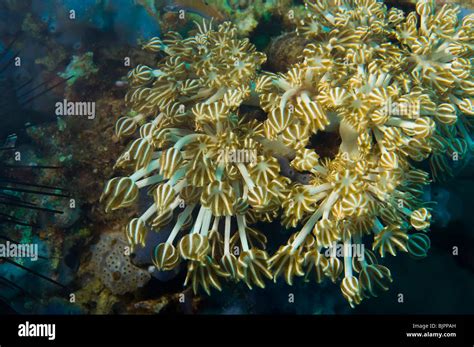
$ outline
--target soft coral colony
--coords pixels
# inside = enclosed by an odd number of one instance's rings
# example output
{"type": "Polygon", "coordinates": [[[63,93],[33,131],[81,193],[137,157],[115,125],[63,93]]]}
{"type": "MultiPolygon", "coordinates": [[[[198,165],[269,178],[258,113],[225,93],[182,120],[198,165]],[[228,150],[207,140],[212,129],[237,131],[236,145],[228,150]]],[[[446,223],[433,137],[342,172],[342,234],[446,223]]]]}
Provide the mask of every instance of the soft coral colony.
{"type": "Polygon", "coordinates": [[[234,25],[227,22],[214,27],[204,21],[190,37],[185,39],[173,32],[145,43],[144,49],[162,55],[155,68],[139,65],[129,73],[130,89],[126,97],[132,112],[118,120],[115,130],[120,137],[139,135],[117,161],[116,167],[133,172],[130,176],[112,178],[107,184],[102,198],[108,211],[133,205],[137,200],[140,188],[146,188],[155,201],[141,216],[130,221],[125,231],[131,246],[144,245],[147,232],[159,232],[164,226],[171,225],[172,230],[166,242],[157,245],[152,256],[158,270],[172,270],[183,260],[187,262],[186,285],[191,285],[196,293],[201,286],[208,294],[211,287],[221,289],[222,280],[243,281],[250,287],[265,287],[265,280],[282,278],[291,286],[296,276],[313,277],[319,283],[326,277],[339,284],[343,295],[352,306],[387,289],[392,279],[391,273],[377,258],[406,251],[416,258],[425,257],[431,244],[427,233],[431,218],[427,202],[422,199],[424,187],[430,183],[429,174],[417,167],[417,162],[430,159],[433,175],[449,175],[449,154],[455,151],[464,157],[472,147],[469,118],[473,113],[472,55],[473,51],[473,14],[458,20],[459,9],[449,4],[437,10],[430,1],[418,1],[415,12],[408,14],[373,0],[306,1],[306,16],[298,22],[297,33],[306,37],[309,43],[302,52],[302,60],[283,73],[271,73],[260,70],[266,59],[247,39],[238,38],[234,25]],[[267,255],[266,246],[272,243],[272,232],[263,233],[250,225],[276,220],[294,232],[272,256],[267,255]],[[321,157],[310,138],[324,132],[340,137],[341,143],[335,157],[321,157]],[[274,148],[283,148],[291,169],[311,175],[306,183],[285,177],[280,154],[274,148]],[[257,106],[267,114],[263,122],[244,111],[243,105],[257,106]],[[229,158],[228,153],[246,153],[245,158],[229,158]]]}
{"type": "Polygon", "coordinates": [[[158,70],[140,65],[129,73],[132,88],[126,97],[137,115],[120,119],[117,124],[117,134],[123,136],[134,133],[136,125],[150,115],[154,118],[140,127],[140,138],[134,141],[117,162],[119,167],[132,167],[137,171],[131,176],[112,179],[107,185],[103,196],[107,201],[107,211],[128,206],[137,199],[139,188],[150,186],[155,202],[140,218],[133,219],[127,228],[127,236],[132,246],[144,242],[148,222],[156,231],[173,221],[174,226],[167,240],[156,247],[153,257],[155,266],[160,270],[171,270],[183,259],[188,261],[188,274],[185,284],[192,284],[195,291],[201,286],[209,293],[210,287],[221,288],[221,278],[245,281],[248,286],[264,286],[264,277],[271,278],[265,246],[266,236],[248,225],[259,220],[271,220],[275,218],[290,181],[279,175],[278,163],[258,140],[264,137],[262,124],[240,116],[238,109],[243,100],[251,96],[251,82],[255,79],[257,70],[266,59],[247,39],[237,39],[235,27],[227,22],[212,30],[210,23],[199,25],[197,34],[184,40],[176,33],[170,33],[161,40],[156,38],[144,46],[146,50],[166,52],[167,57],[160,61],[158,70]],[[247,160],[233,161],[230,153],[249,153],[247,160]],[[239,242],[242,251],[238,259],[230,249],[239,242]],[[173,219],[182,202],[187,207],[173,219]],[[232,228],[236,223],[238,232],[233,235],[232,228]],[[196,218],[191,217],[194,210],[197,214],[196,218]]]}

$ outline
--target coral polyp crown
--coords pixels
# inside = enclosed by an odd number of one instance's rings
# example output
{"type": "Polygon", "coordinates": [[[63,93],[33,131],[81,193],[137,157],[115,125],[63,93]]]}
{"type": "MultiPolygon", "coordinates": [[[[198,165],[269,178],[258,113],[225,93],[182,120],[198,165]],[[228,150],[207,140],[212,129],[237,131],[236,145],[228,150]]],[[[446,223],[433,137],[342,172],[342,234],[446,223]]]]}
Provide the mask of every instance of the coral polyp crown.
{"type": "Polygon", "coordinates": [[[242,281],[251,289],[280,279],[290,285],[301,280],[321,282],[326,279],[336,284],[351,307],[388,289],[393,279],[391,272],[383,263],[384,257],[407,253],[416,259],[424,258],[429,251],[430,203],[423,192],[433,179],[443,179],[452,174],[448,157],[454,152],[465,158],[473,146],[469,132],[474,112],[472,66],[474,31],[472,14],[460,19],[458,7],[448,4],[438,8],[432,1],[417,1],[416,11],[408,13],[374,0],[307,0],[296,22],[295,37],[304,38],[305,45],[286,71],[265,71],[266,54],[262,53],[229,22],[218,24],[204,20],[185,38],[177,32],[169,32],[146,42],[142,48],[156,58],[155,66],[138,65],[128,73],[129,89],[125,99],[130,112],[116,122],[116,135],[129,143],[114,166],[128,175],[113,178],[106,185],[101,199],[107,211],[133,206],[147,194],[150,204],[123,229],[132,249],[146,245],[148,233],[167,233],[166,240],[154,246],[152,257],[156,271],[171,271],[185,263],[187,267],[185,285],[210,294],[212,288],[221,290],[224,282],[234,285],[242,281]],[[274,230],[263,231],[262,225],[278,220],[286,231],[286,243],[280,245],[274,230]],[[424,161],[429,162],[430,172],[425,171],[424,161]],[[325,137],[338,140],[325,143],[325,137]]]}

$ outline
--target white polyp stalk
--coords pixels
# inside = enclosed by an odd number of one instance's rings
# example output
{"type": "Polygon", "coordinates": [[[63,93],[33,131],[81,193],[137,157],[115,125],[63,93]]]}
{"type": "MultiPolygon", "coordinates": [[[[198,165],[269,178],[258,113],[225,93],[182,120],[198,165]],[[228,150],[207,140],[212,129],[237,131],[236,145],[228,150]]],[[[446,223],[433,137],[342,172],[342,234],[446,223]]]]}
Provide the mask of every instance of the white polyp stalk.
{"type": "Polygon", "coordinates": [[[331,188],[332,187],[331,183],[324,183],[324,184],[317,186],[316,187],[312,186],[309,188],[308,189],[308,193],[312,194],[313,195],[323,192],[331,188]]]}
{"type": "Polygon", "coordinates": [[[164,115],[164,113],[159,113],[152,122],[152,125],[155,126],[163,119],[164,115]]]}
{"type": "Polygon", "coordinates": [[[323,199],[327,197],[328,196],[327,192],[322,192],[320,193],[319,193],[313,196],[313,199],[316,201],[314,202],[318,202],[323,199]]]}
{"type": "Polygon", "coordinates": [[[252,191],[254,189],[255,185],[250,176],[247,169],[243,163],[237,163],[237,166],[248,188],[248,189],[252,191]]]}
{"type": "Polygon", "coordinates": [[[400,118],[394,117],[392,117],[387,120],[386,124],[392,126],[400,127],[408,129],[413,129],[415,125],[414,123],[410,121],[404,120],[400,118]]]}
{"type": "Polygon", "coordinates": [[[339,197],[339,195],[337,192],[333,191],[329,196],[323,206],[323,219],[327,219],[330,211],[332,207],[339,197]]]}
{"type": "MultiPolygon", "coordinates": [[[[361,263],[363,268],[365,268],[367,265],[367,263],[364,252],[364,247],[361,247],[362,253],[360,254],[358,258],[361,263]]],[[[360,235],[355,235],[354,238],[354,243],[358,245],[361,245],[362,243],[362,239],[360,235]]]]}
{"type": "Polygon", "coordinates": [[[166,74],[162,71],[158,69],[154,69],[156,70],[152,70],[152,73],[153,77],[157,78],[158,77],[165,75],[166,74]]]}
{"type": "Polygon", "coordinates": [[[292,89],[292,86],[287,82],[283,79],[280,78],[272,81],[273,85],[274,85],[286,91],[292,89]]]}
{"type": "Polygon", "coordinates": [[[187,98],[184,100],[182,100],[186,102],[188,101],[192,101],[198,99],[205,98],[209,96],[213,93],[214,89],[210,88],[206,89],[201,90],[197,93],[191,97],[187,98]]]}
{"type": "Polygon", "coordinates": [[[225,87],[221,87],[214,95],[207,99],[204,103],[206,104],[210,104],[219,100],[223,97],[227,90],[227,88],[225,87]]]}
{"type": "Polygon", "coordinates": [[[221,121],[217,121],[215,125],[216,127],[216,133],[219,134],[223,132],[223,126],[221,121]]]}
{"type": "Polygon", "coordinates": [[[196,220],[192,229],[191,234],[195,233],[199,233],[202,223],[204,215],[206,209],[202,206],[201,206],[196,220]]]}
{"type": "Polygon", "coordinates": [[[410,146],[410,142],[408,138],[403,136],[400,141],[404,144],[402,145],[409,146],[410,146]]]}
{"type": "Polygon", "coordinates": [[[159,158],[154,160],[153,160],[145,167],[140,169],[133,174],[129,177],[131,180],[135,182],[146,175],[159,168],[159,162],[160,162],[159,158]]]}
{"type": "Polygon", "coordinates": [[[178,140],[173,147],[178,150],[180,150],[185,146],[190,143],[197,140],[199,138],[200,134],[190,134],[188,135],[187,135],[178,140]]]}
{"type": "Polygon", "coordinates": [[[195,206],[195,204],[189,204],[184,210],[178,217],[177,221],[170,234],[166,242],[167,243],[173,243],[174,240],[182,226],[186,221],[188,217],[192,212],[195,206]]]}
{"type": "Polygon", "coordinates": [[[383,146],[382,136],[380,132],[376,127],[374,130],[374,135],[376,139],[377,144],[379,147],[381,153],[386,153],[387,151],[384,145],[383,146]]]}
{"type": "Polygon", "coordinates": [[[340,150],[349,154],[350,155],[357,155],[359,152],[357,143],[358,133],[351,125],[346,122],[342,121],[339,126],[339,132],[341,140],[340,150]]]}
{"type": "MultiPolygon", "coordinates": [[[[180,180],[185,174],[188,168],[187,169],[187,166],[177,170],[170,179],[169,182],[173,187],[179,179],[180,180]]],[[[183,180],[181,183],[184,181],[184,182],[187,180],[183,180]]]]}
{"type": "MultiPolygon", "coordinates": [[[[376,87],[376,75],[372,75],[374,74],[370,75],[369,74],[368,83],[367,81],[366,85],[369,85],[371,90],[376,87]]],[[[364,73],[364,77],[366,77],[365,75],[365,71],[364,73]]]]}
{"type": "Polygon", "coordinates": [[[249,249],[249,247],[246,233],[245,226],[246,228],[244,217],[243,215],[238,215],[236,216],[237,220],[238,228],[240,240],[244,251],[248,251],[249,249]]]}
{"type": "Polygon", "coordinates": [[[224,243],[224,252],[226,255],[230,253],[230,238],[231,220],[231,216],[225,216],[225,224],[224,243]]]}
{"type": "Polygon", "coordinates": [[[173,135],[177,135],[181,137],[184,136],[191,134],[193,134],[193,132],[192,131],[188,129],[174,128],[167,128],[168,131],[169,129],[169,133],[173,135]]]}
{"type": "Polygon", "coordinates": [[[387,87],[390,81],[390,78],[387,78],[388,74],[386,72],[382,72],[377,79],[377,87],[387,87]]]}
{"type": "Polygon", "coordinates": [[[350,241],[350,237],[349,239],[344,241],[344,245],[343,249],[344,253],[344,264],[345,278],[347,278],[352,277],[353,273],[352,272],[352,244],[350,241]]]}
{"type": "Polygon", "coordinates": [[[210,222],[211,224],[212,213],[210,209],[206,209],[205,214],[203,218],[203,222],[201,228],[200,234],[203,236],[207,236],[209,232],[210,222]]]}
{"type": "Polygon", "coordinates": [[[187,135],[193,133],[189,131],[188,132],[180,131],[180,129],[170,128],[168,128],[167,131],[167,137],[168,137],[170,141],[175,143],[179,141],[179,140],[187,135]]]}
{"type": "Polygon", "coordinates": [[[178,193],[188,185],[186,179],[183,179],[177,183],[174,181],[171,180],[167,183],[171,185],[172,185],[173,189],[176,193],[178,193]]]}
{"type": "Polygon", "coordinates": [[[372,228],[375,234],[376,234],[380,233],[383,229],[384,228],[382,223],[381,223],[377,217],[374,220],[374,224],[372,228]]]}
{"type": "MultiPolygon", "coordinates": [[[[450,53],[446,51],[442,52],[436,51],[431,54],[431,61],[435,61],[438,62],[439,66],[440,67],[444,69],[450,69],[452,65],[452,61],[455,57],[450,53]]],[[[457,81],[461,80],[457,77],[455,77],[455,80],[457,81]]]]}
{"type": "Polygon", "coordinates": [[[181,197],[176,197],[176,199],[171,204],[169,208],[171,211],[175,211],[173,210],[176,209],[182,201],[180,198],[181,197]]]}
{"type": "Polygon", "coordinates": [[[282,117],[285,117],[285,108],[287,103],[289,99],[297,93],[299,89],[297,88],[293,88],[288,90],[282,95],[282,97],[280,101],[280,105],[279,105],[282,115],[282,117]]]}
{"type": "Polygon", "coordinates": [[[326,173],[327,175],[328,170],[322,166],[321,165],[317,165],[313,167],[313,170],[317,172],[325,175],[326,173]]]}
{"type": "Polygon", "coordinates": [[[248,192],[249,190],[246,184],[245,186],[244,184],[242,198],[243,200],[247,200],[248,196],[248,192]]]}
{"type": "Polygon", "coordinates": [[[327,71],[320,79],[320,83],[323,83],[328,81],[332,78],[331,77],[327,71]]]}
{"type": "Polygon", "coordinates": [[[136,182],[136,184],[138,188],[142,188],[146,186],[161,182],[164,180],[162,176],[158,174],[156,175],[142,179],[136,182]]]}
{"type": "Polygon", "coordinates": [[[291,246],[292,248],[292,252],[296,250],[304,241],[309,234],[316,223],[320,218],[322,214],[322,206],[320,206],[313,214],[310,218],[305,224],[293,242],[291,246]]]}
{"type": "Polygon", "coordinates": [[[157,207],[156,204],[152,204],[139,218],[141,220],[144,222],[145,222],[157,211],[157,207]]]}
{"type": "Polygon", "coordinates": [[[378,177],[379,176],[371,173],[369,174],[368,174],[364,177],[368,180],[372,181],[376,181],[378,177]]]}
{"type": "MultiPolygon", "coordinates": [[[[311,83],[313,79],[314,73],[314,69],[307,69],[307,70],[304,76],[304,85],[308,87],[311,87],[311,83]]],[[[307,94],[306,92],[305,94],[307,94]]]]}
{"type": "Polygon", "coordinates": [[[307,105],[311,103],[312,100],[309,97],[307,92],[302,92],[300,96],[302,101],[307,105]]]}
{"type": "Polygon", "coordinates": [[[214,231],[218,231],[219,222],[220,220],[220,216],[218,216],[214,218],[214,220],[211,230],[214,231]]]}

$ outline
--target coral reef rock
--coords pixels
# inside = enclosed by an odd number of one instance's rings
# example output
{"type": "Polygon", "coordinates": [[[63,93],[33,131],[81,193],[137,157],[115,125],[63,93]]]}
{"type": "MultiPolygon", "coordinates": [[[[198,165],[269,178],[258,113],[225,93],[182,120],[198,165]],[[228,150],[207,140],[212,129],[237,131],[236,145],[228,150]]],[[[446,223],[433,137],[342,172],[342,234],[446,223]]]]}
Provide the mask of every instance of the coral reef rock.
{"type": "Polygon", "coordinates": [[[132,292],[138,288],[143,286],[149,281],[150,277],[148,272],[133,265],[130,260],[125,251],[128,246],[121,234],[103,234],[100,240],[93,248],[92,263],[94,267],[96,275],[100,278],[105,286],[114,294],[123,294],[128,292],[132,292]]]}

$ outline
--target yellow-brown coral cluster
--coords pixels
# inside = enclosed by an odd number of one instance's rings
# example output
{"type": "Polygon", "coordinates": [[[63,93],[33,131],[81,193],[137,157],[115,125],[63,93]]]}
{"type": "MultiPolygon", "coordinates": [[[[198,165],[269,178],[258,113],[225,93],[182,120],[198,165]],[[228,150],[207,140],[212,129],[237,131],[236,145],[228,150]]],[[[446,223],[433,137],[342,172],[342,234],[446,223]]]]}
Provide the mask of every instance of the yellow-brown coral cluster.
{"type": "Polygon", "coordinates": [[[389,270],[360,273],[358,279],[353,276],[353,270],[359,271],[367,266],[354,266],[351,250],[360,244],[364,234],[374,234],[372,248],[383,256],[387,253],[395,255],[396,250],[425,255],[429,244],[424,234],[408,234],[408,229],[424,230],[429,226],[430,214],[421,201],[422,186],[428,183],[428,175],[420,170],[414,170],[410,161],[422,161],[435,151],[431,164],[437,169],[446,170],[438,158],[443,157],[446,129],[454,126],[464,130],[464,139],[455,139],[460,149],[470,138],[463,122],[466,116],[472,115],[472,77],[471,64],[473,35],[470,23],[474,17],[470,15],[458,24],[457,8],[446,5],[437,12],[430,1],[418,1],[417,12],[406,15],[395,7],[388,10],[384,4],[373,0],[305,1],[309,13],[299,22],[298,33],[311,40],[303,52],[304,61],[291,67],[287,73],[261,75],[257,84],[261,106],[269,115],[264,126],[266,137],[283,142],[297,152],[291,164],[295,170],[312,172],[314,178],[310,185],[294,185],[284,206],[283,223],[295,227],[301,219],[306,221],[301,230],[290,238],[288,245],[282,246],[270,261],[276,277],[282,274],[290,285],[294,278],[315,269],[318,282],[323,274],[336,281],[344,269],[344,278],[341,283],[342,292],[351,305],[359,303],[376,282],[391,281],[389,270]],[[337,157],[321,163],[316,152],[307,148],[313,135],[323,131],[338,133],[342,140],[337,157]],[[343,265],[332,250],[337,248],[338,243],[343,243],[343,265]],[[324,257],[321,252],[328,247],[331,257],[324,257]]]}
{"type": "MultiPolygon", "coordinates": [[[[433,2],[428,0],[417,1],[416,12],[407,14],[396,8],[387,9],[383,3],[375,1],[336,1],[307,1],[308,15],[300,23],[298,30],[301,34],[313,39],[315,43],[308,45],[304,52],[305,63],[297,69],[303,85],[295,85],[300,88],[311,85],[317,97],[313,109],[318,111],[318,125],[325,124],[325,115],[337,108],[339,117],[359,130],[371,129],[376,137],[379,147],[398,147],[393,153],[407,155],[418,161],[433,153],[430,159],[434,178],[442,178],[443,173],[450,174],[450,163],[464,157],[474,147],[468,130],[472,127],[473,103],[472,59],[473,51],[473,14],[458,20],[459,10],[456,6],[448,4],[437,10],[433,2]],[[323,111],[318,107],[322,103],[323,111]],[[312,80],[308,82],[308,74],[312,80]]],[[[276,85],[283,89],[281,105],[286,104],[292,92],[285,83],[291,76],[279,76],[276,85]]]]}
{"type": "Polygon", "coordinates": [[[131,221],[126,232],[131,245],[144,244],[148,227],[157,231],[169,224],[174,225],[168,240],[155,248],[154,263],[159,270],[171,270],[183,259],[189,263],[186,283],[209,292],[210,287],[221,288],[221,278],[264,287],[264,280],[281,276],[291,285],[296,276],[315,276],[317,283],[325,277],[340,283],[342,294],[352,306],[387,289],[392,279],[389,269],[378,263],[376,252],[382,257],[408,251],[414,258],[424,258],[431,244],[426,233],[432,217],[422,198],[424,186],[430,183],[429,175],[414,164],[430,157],[435,177],[448,168],[446,153],[448,147],[462,156],[473,147],[469,132],[469,116],[473,115],[472,60],[473,47],[472,14],[459,21],[457,8],[448,4],[436,10],[430,1],[419,1],[415,12],[408,14],[374,0],[307,0],[307,13],[296,30],[310,41],[302,53],[303,61],[278,74],[259,71],[266,58],[246,39],[238,38],[233,24],[225,23],[214,29],[204,22],[194,35],[184,39],[174,32],[151,40],[143,48],[166,55],[155,68],[139,65],[129,74],[131,88],[126,98],[134,114],[118,120],[116,131],[119,136],[131,136],[140,124],[140,135],[117,161],[117,167],[134,170],[131,176],[114,178],[107,184],[103,196],[107,211],[129,206],[137,200],[139,188],[147,187],[155,202],[142,216],[131,221]],[[286,228],[299,228],[271,258],[265,252],[267,236],[248,225],[260,221],[271,221],[278,217],[286,228]],[[320,150],[310,139],[324,132],[342,138],[335,157],[320,157],[320,150]],[[280,164],[284,160],[293,170],[311,175],[307,183],[283,177],[280,164]],[[245,104],[260,107],[268,116],[263,122],[247,117],[240,106],[245,104]],[[285,158],[275,156],[282,147],[285,158]]]}
{"type": "MultiPolygon", "coordinates": [[[[300,230],[291,236],[286,245],[282,246],[270,260],[275,279],[281,275],[289,285],[293,283],[293,277],[314,274],[317,282],[321,282],[325,276],[336,282],[344,271],[341,287],[343,294],[351,305],[359,303],[366,294],[383,288],[374,288],[391,280],[390,271],[377,263],[375,255],[369,250],[364,250],[364,245],[371,239],[372,250],[378,252],[382,258],[387,254],[396,255],[397,251],[406,252],[413,236],[408,234],[409,229],[426,230],[430,223],[430,214],[420,199],[423,187],[428,182],[426,172],[412,168],[406,163],[399,162],[397,168],[387,168],[377,154],[361,155],[350,157],[342,152],[333,159],[320,162],[307,163],[313,173],[313,180],[308,185],[294,184],[289,195],[283,206],[283,223],[289,226],[297,226],[301,220],[306,221],[300,230]],[[364,271],[369,265],[380,270],[368,273],[364,271]],[[353,275],[354,270],[359,273],[358,279],[353,275]]],[[[310,157],[313,153],[305,153],[310,157]]]]}
{"type": "Polygon", "coordinates": [[[120,118],[116,129],[119,136],[131,135],[139,122],[145,122],[140,128],[140,135],[117,161],[116,167],[136,170],[131,176],[114,178],[108,182],[103,197],[108,211],[128,206],[137,200],[139,188],[148,187],[155,203],[139,218],[133,219],[127,228],[127,236],[131,245],[144,244],[148,225],[156,231],[174,221],[174,226],[166,242],[157,246],[153,257],[155,266],[160,270],[172,270],[182,258],[188,261],[188,276],[185,283],[193,285],[195,292],[200,285],[209,293],[210,287],[220,288],[220,277],[246,282],[248,286],[264,286],[263,277],[272,278],[268,269],[268,256],[265,250],[266,237],[259,231],[248,226],[248,221],[271,220],[275,218],[289,180],[279,175],[280,166],[259,141],[263,136],[263,125],[239,115],[238,106],[250,96],[250,86],[265,58],[247,39],[238,39],[231,23],[223,23],[214,31],[210,24],[202,23],[194,36],[184,40],[173,32],[162,40],[155,38],[145,45],[145,49],[164,52],[167,56],[158,62],[159,70],[141,65],[132,70],[129,77],[132,88],[126,98],[136,116],[120,118]],[[239,255],[235,256],[234,247],[240,247],[239,255]],[[187,230],[182,237],[177,237],[182,230],[187,230]],[[198,214],[193,218],[193,210],[198,214]],[[237,232],[230,237],[236,227],[237,232]]]}

